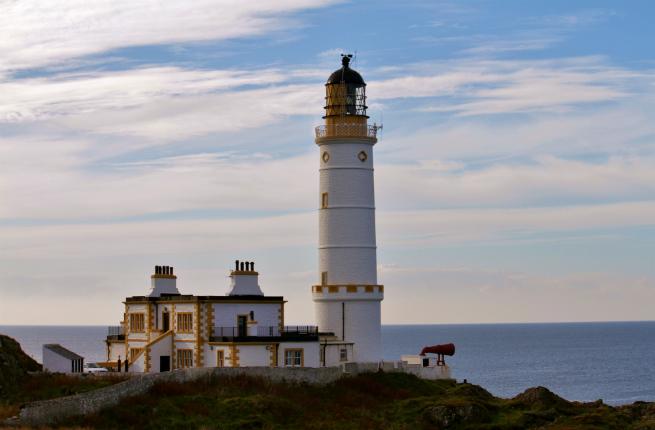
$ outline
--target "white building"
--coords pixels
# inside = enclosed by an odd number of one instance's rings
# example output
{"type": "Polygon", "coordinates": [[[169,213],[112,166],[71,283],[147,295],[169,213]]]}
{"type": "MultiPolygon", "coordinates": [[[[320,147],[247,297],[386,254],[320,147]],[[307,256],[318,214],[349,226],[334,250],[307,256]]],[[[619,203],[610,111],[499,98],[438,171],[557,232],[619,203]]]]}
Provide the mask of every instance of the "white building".
{"type": "MultiPolygon", "coordinates": [[[[232,271],[227,296],[198,296],[182,294],[178,291],[172,266],[156,266],[148,296],[126,297],[124,318],[119,327],[111,328],[107,339],[107,357],[110,364],[128,360],[130,370],[136,372],[157,372],[189,367],[290,366],[312,367],[335,366],[345,363],[366,363],[373,370],[381,360],[381,303],[385,291],[377,281],[373,153],[378,127],[367,123],[365,83],[360,75],[349,67],[350,56],[344,56],[341,68],[333,73],[326,84],[325,124],[316,128],[316,143],[319,148],[319,282],[311,288],[318,326],[285,326],[284,297],[263,295],[253,263],[237,261],[232,271]]],[[[449,374],[445,368],[426,373],[420,364],[406,363],[405,367],[418,367],[411,372],[441,377],[449,374]]],[[[397,364],[385,363],[383,367],[398,368],[397,364]]]]}
{"type": "Polygon", "coordinates": [[[222,296],[199,296],[180,294],[176,285],[177,278],[171,266],[155,266],[155,272],[151,277],[151,287],[149,295],[126,297],[124,319],[119,327],[110,328],[106,341],[108,362],[114,363],[128,361],[130,372],[157,372],[190,367],[282,366],[321,367],[319,338],[316,326],[284,326],[284,298],[279,296],[265,296],[258,284],[258,274],[254,269],[254,263],[237,261],[235,269],[230,272],[229,294],[222,296]]]}
{"type": "Polygon", "coordinates": [[[381,360],[381,303],[385,289],[377,281],[373,152],[378,126],[367,124],[365,83],[360,74],[349,67],[350,56],[343,56],[342,67],[331,75],[326,84],[325,124],[316,128],[316,143],[319,148],[320,177],[319,192],[319,283],[312,288],[312,292],[318,326],[321,332],[331,332],[335,335],[328,341],[328,345],[353,345],[355,362],[376,362],[381,360]]]}
{"type": "Polygon", "coordinates": [[[44,371],[66,373],[83,373],[84,365],[84,358],[58,344],[44,344],[42,350],[44,371]]]}

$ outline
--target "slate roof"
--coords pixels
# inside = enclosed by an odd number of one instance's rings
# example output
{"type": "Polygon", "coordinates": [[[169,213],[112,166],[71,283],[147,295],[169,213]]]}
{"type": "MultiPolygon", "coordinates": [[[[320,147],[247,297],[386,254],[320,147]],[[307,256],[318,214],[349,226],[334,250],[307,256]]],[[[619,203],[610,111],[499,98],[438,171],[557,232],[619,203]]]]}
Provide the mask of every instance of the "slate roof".
{"type": "Polygon", "coordinates": [[[47,344],[43,346],[56,354],[71,360],[83,359],[83,357],[73,352],[58,344],[47,344]]]}

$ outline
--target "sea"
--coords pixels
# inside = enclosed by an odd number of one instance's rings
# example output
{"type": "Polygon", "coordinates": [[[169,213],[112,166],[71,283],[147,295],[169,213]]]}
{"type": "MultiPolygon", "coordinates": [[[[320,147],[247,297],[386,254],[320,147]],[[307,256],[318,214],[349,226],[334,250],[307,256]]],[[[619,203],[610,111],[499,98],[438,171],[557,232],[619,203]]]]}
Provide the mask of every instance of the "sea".
{"type": "MultiPolygon", "coordinates": [[[[423,346],[453,342],[456,346],[455,356],[445,358],[455,378],[483,386],[494,395],[507,398],[512,397],[530,387],[544,386],[568,400],[591,401],[602,399],[606,404],[617,405],[631,403],[635,401],[655,401],[655,321],[649,322],[626,322],[494,324],[418,325],[384,325],[382,329],[384,360],[398,360],[402,354],[418,354],[423,346]]],[[[106,360],[104,340],[107,333],[106,326],[0,326],[0,332],[18,340],[29,355],[41,363],[42,345],[46,343],[58,343],[85,357],[87,362],[106,360]]]]}

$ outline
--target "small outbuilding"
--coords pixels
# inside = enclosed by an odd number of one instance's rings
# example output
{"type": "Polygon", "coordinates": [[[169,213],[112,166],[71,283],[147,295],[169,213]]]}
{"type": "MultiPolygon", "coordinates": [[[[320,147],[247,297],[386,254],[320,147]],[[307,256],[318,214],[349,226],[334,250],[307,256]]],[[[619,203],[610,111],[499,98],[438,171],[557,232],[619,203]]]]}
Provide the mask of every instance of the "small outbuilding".
{"type": "Polygon", "coordinates": [[[77,354],[58,344],[45,344],[43,347],[43,369],[50,372],[73,373],[83,373],[84,369],[84,358],[77,354]]]}

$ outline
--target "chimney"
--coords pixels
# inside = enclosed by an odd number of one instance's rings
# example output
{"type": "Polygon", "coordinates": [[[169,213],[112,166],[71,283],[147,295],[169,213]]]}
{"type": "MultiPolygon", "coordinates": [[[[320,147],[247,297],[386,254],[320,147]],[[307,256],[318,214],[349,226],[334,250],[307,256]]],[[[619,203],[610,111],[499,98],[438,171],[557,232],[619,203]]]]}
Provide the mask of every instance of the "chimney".
{"type": "Polygon", "coordinates": [[[254,296],[262,296],[264,295],[258,284],[258,272],[254,271],[254,262],[245,262],[236,260],[235,265],[235,270],[231,271],[230,276],[230,289],[227,295],[234,296],[245,296],[249,295],[254,296]]]}
{"type": "Polygon", "coordinates": [[[151,277],[151,288],[148,297],[159,297],[163,294],[180,294],[175,283],[177,278],[174,274],[174,269],[170,266],[155,266],[154,274],[151,277]]]}

